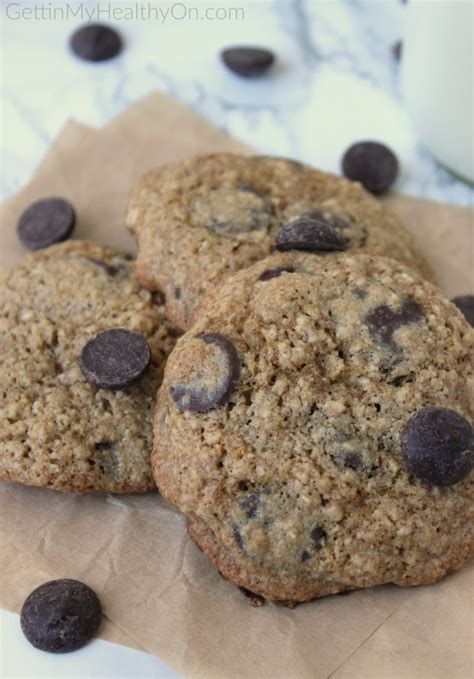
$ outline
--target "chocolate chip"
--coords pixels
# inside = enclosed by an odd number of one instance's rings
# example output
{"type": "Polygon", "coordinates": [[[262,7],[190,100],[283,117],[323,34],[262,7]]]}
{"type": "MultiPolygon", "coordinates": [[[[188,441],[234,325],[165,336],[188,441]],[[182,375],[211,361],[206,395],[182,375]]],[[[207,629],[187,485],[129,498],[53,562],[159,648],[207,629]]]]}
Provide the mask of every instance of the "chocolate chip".
{"type": "Polygon", "coordinates": [[[393,349],[397,347],[393,339],[393,335],[397,329],[405,325],[417,322],[423,318],[423,313],[419,305],[413,300],[408,297],[403,303],[399,311],[394,310],[387,305],[381,305],[368,312],[365,318],[370,333],[375,340],[393,349]]]}
{"type": "Polygon", "coordinates": [[[402,433],[401,440],[401,446],[402,454],[409,470],[418,478],[437,486],[448,486],[459,482],[468,476],[474,464],[474,438],[472,428],[462,415],[448,408],[429,406],[419,411],[409,419],[402,433]]]}
{"type": "Polygon", "coordinates": [[[394,153],[386,146],[378,142],[365,141],[354,144],[345,152],[342,162],[342,170],[344,175],[351,180],[358,181],[369,191],[375,194],[381,193],[388,189],[396,179],[398,172],[398,161],[394,153]]]}
{"type": "Polygon", "coordinates": [[[284,251],[295,249],[297,250],[314,251],[331,251],[344,250],[347,244],[345,238],[332,226],[322,221],[305,218],[301,218],[293,221],[282,227],[277,234],[275,241],[277,250],[284,251]]]}
{"type": "Polygon", "coordinates": [[[260,493],[258,492],[248,493],[240,502],[240,506],[247,512],[247,517],[250,519],[254,518],[257,512],[258,507],[260,500],[260,493]]]}
{"type": "Polygon", "coordinates": [[[243,550],[244,548],[242,536],[237,526],[234,524],[232,528],[232,533],[235,541],[240,549],[243,550]]]}
{"type": "Polygon", "coordinates": [[[224,49],[221,53],[221,57],[225,65],[233,72],[242,77],[254,77],[259,76],[266,72],[273,63],[275,58],[272,52],[264,48],[237,46],[224,49]]]}
{"type": "Polygon", "coordinates": [[[294,273],[294,268],[290,267],[277,267],[279,268],[269,269],[265,271],[260,275],[258,280],[263,281],[267,281],[274,278],[278,277],[284,273],[288,272],[289,273],[294,273]]]}
{"type": "Polygon", "coordinates": [[[21,215],[17,225],[17,233],[20,240],[25,247],[31,250],[37,250],[65,240],[71,236],[75,223],[75,213],[73,207],[67,200],[60,198],[45,198],[35,202],[26,209],[21,215]]]}
{"type": "Polygon", "coordinates": [[[109,451],[114,447],[114,443],[110,441],[106,440],[108,441],[103,441],[95,443],[94,446],[95,450],[100,452],[105,451],[109,451]]]}
{"type": "Polygon", "coordinates": [[[239,585],[238,588],[244,596],[250,599],[250,602],[253,607],[258,607],[262,606],[265,602],[264,597],[249,590],[239,585]]]}
{"type": "Polygon", "coordinates": [[[474,295],[466,295],[462,296],[458,296],[452,299],[452,303],[456,305],[461,312],[465,317],[469,324],[474,327],[474,295]]]}
{"type": "Polygon", "coordinates": [[[150,350],[146,341],[141,334],[118,328],[103,331],[98,334],[83,347],[80,357],[80,367],[87,380],[95,386],[105,389],[121,389],[129,386],[141,376],[149,365],[151,358],[150,350]]]}
{"type": "Polygon", "coordinates": [[[303,550],[300,556],[301,563],[309,559],[311,555],[309,551],[305,550],[303,550]]]}
{"type": "Polygon", "coordinates": [[[319,549],[322,547],[327,534],[323,527],[318,525],[310,532],[310,537],[316,548],[319,549]]]}
{"type": "Polygon", "coordinates": [[[152,293],[152,298],[154,303],[159,306],[164,306],[165,304],[165,295],[159,290],[157,290],[152,293]]]}
{"type": "Polygon", "coordinates": [[[26,599],[21,609],[20,622],[23,633],[30,643],[37,649],[53,653],[64,653],[79,649],[91,640],[98,630],[101,620],[101,606],[98,598],[90,587],[78,581],[70,579],[61,579],[47,582],[35,589],[26,599]]]}
{"type": "Polygon", "coordinates": [[[172,399],[180,411],[190,411],[200,413],[206,413],[222,405],[228,401],[238,382],[240,374],[240,362],[238,354],[231,341],[218,333],[205,333],[198,338],[208,344],[213,345],[217,348],[220,360],[223,364],[223,376],[213,389],[209,389],[208,385],[202,386],[198,383],[187,385],[170,386],[169,392],[172,399]]]}
{"type": "Polygon", "coordinates": [[[398,61],[401,59],[402,51],[402,42],[403,41],[399,40],[392,45],[391,49],[393,57],[398,61]]]}
{"type": "Polygon", "coordinates": [[[109,27],[102,24],[89,24],[76,30],[70,38],[70,46],[75,55],[84,60],[95,62],[101,62],[112,58],[118,55],[122,49],[122,41],[118,33],[109,27]]]}

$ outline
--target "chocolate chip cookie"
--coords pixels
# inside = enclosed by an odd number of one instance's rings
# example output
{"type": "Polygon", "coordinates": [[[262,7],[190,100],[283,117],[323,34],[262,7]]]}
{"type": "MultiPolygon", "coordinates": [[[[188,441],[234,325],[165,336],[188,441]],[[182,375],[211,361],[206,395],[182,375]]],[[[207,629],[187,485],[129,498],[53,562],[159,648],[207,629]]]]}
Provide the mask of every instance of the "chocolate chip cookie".
{"type": "Polygon", "coordinates": [[[150,292],[139,288],[130,271],[130,257],[103,246],[83,241],[71,241],[26,257],[0,278],[0,478],[67,491],[133,492],[154,489],[150,461],[152,442],[152,418],[156,391],[161,381],[164,362],[175,341],[173,329],[165,318],[164,309],[150,292]],[[91,342],[96,345],[103,333],[115,335],[99,356],[86,351],[91,342]],[[135,376],[131,383],[110,382],[110,371],[115,375],[135,376]],[[135,343],[132,357],[126,342],[129,335],[139,338],[140,354],[135,343]],[[86,364],[99,381],[95,382],[80,363],[83,353],[87,354],[86,364]],[[139,371],[128,363],[134,360],[142,365],[139,371]],[[145,365],[144,344],[149,354],[145,365]]]}
{"type": "Polygon", "coordinates": [[[190,535],[228,580],[269,599],[296,602],[323,595],[390,582],[403,586],[431,583],[464,564],[473,552],[474,538],[474,444],[472,432],[474,333],[459,311],[438,290],[398,262],[384,257],[336,255],[322,258],[306,253],[290,252],[272,256],[228,278],[217,294],[206,299],[192,328],[177,343],[168,360],[158,399],[152,467],[161,493],[188,516],[190,535]]]}
{"type": "MultiPolygon", "coordinates": [[[[138,240],[139,252],[135,271],[138,281],[151,290],[159,289],[166,295],[166,311],[175,325],[183,330],[189,327],[196,308],[205,296],[219,286],[226,275],[246,267],[272,253],[288,235],[278,233],[291,222],[302,219],[333,233],[332,241],[337,243],[335,249],[389,256],[410,266],[429,279],[432,275],[426,262],[416,248],[413,239],[399,220],[359,185],[343,178],[323,173],[294,161],[265,156],[246,157],[229,154],[215,154],[191,159],[150,172],[139,181],[132,195],[127,216],[127,224],[138,240]]],[[[326,242],[323,252],[331,251],[326,242]]]]}

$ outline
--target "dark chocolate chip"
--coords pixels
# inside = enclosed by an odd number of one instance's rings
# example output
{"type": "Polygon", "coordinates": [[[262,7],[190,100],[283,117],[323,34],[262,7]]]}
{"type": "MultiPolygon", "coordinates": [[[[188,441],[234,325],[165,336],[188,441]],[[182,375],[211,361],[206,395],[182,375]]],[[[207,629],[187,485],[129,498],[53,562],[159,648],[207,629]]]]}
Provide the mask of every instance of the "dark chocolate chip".
{"type": "Polygon", "coordinates": [[[211,390],[204,386],[184,385],[171,386],[169,390],[171,397],[180,411],[190,411],[200,413],[206,413],[222,405],[228,401],[238,382],[240,375],[240,362],[238,354],[231,341],[218,333],[205,333],[198,338],[208,344],[215,345],[225,363],[225,374],[222,380],[211,390]]]}
{"type": "Polygon", "coordinates": [[[45,198],[35,202],[26,209],[21,215],[17,225],[17,233],[20,240],[25,247],[31,250],[37,250],[65,240],[71,236],[75,223],[75,213],[73,207],[67,200],[60,198],[45,198]]]}
{"type": "Polygon", "coordinates": [[[345,249],[347,244],[345,238],[333,227],[323,221],[304,218],[300,218],[293,221],[282,227],[277,234],[276,239],[276,248],[281,251],[293,250],[318,251],[340,251],[345,249]]]}
{"type": "Polygon", "coordinates": [[[294,268],[290,267],[277,267],[279,268],[269,269],[263,272],[259,277],[259,281],[267,281],[274,278],[278,277],[284,273],[288,272],[289,273],[294,273],[294,268]]]}
{"type": "Polygon", "coordinates": [[[152,298],[154,303],[159,306],[164,306],[165,304],[165,295],[159,290],[157,290],[152,293],[152,298]]]}
{"type": "Polygon", "coordinates": [[[232,533],[235,541],[240,549],[243,550],[244,548],[242,536],[237,526],[234,524],[232,527],[232,533]]]}
{"type": "Polygon", "coordinates": [[[342,162],[342,166],[343,174],[350,180],[358,181],[369,191],[375,194],[381,193],[388,189],[396,179],[398,172],[398,161],[394,153],[386,146],[378,142],[365,141],[354,144],[345,152],[342,162]]]}
{"type": "Polygon", "coordinates": [[[260,492],[253,492],[248,494],[240,501],[240,505],[247,513],[247,517],[250,519],[254,518],[257,512],[258,507],[260,500],[260,492]]]}
{"type": "Polygon", "coordinates": [[[309,551],[305,550],[303,550],[300,556],[301,563],[309,559],[311,555],[309,551]]]}
{"type": "Polygon", "coordinates": [[[253,607],[258,607],[262,606],[265,602],[265,598],[262,596],[253,592],[239,585],[238,588],[244,596],[250,599],[250,602],[253,607]]]}
{"type": "Polygon", "coordinates": [[[37,649],[53,653],[64,653],[79,649],[91,640],[97,632],[101,622],[101,606],[98,598],[91,588],[81,582],[70,579],[61,579],[47,582],[35,589],[26,599],[21,609],[20,622],[23,633],[30,643],[37,649]]]}
{"type": "Polygon", "coordinates": [[[101,62],[112,58],[118,55],[122,49],[122,42],[121,38],[117,32],[109,27],[102,24],[87,24],[74,32],[70,39],[70,47],[75,55],[84,60],[95,62],[101,62]]]}
{"type": "Polygon", "coordinates": [[[273,53],[267,49],[254,47],[237,46],[224,49],[221,53],[221,57],[225,65],[233,72],[240,76],[247,77],[254,77],[259,76],[265,73],[273,63],[275,58],[273,53]]]}
{"type": "Polygon", "coordinates": [[[401,40],[399,40],[392,45],[391,49],[393,57],[398,61],[401,59],[402,51],[402,44],[403,44],[401,40]]]}
{"type": "Polygon", "coordinates": [[[474,327],[474,295],[466,295],[462,296],[458,296],[452,299],[452,303],[456,305],[461,312],[465,317],[469,324],[474,327]]]}
{"type": "Polygon", "coordinates": [[[413,300],[408,297],[403,303],[399,310],[394,310],[386,305],[379,306],[368,312],[365,318],[370,333],[375,340],[380,343],[392,348],[397,348],[393,338],[394,332],[402,326],[417,322],[424,317],[423,313],[419,305],[413,300]]]}
{"type": "Polygon", "coordinates": [[[85,345],[81,352],[80,359],[80,367],[87,380],[96,387],[107,389],[121,389],[129,386],[141,376],[149,365],[151,358],[150,350],[146,341],[141,334],[124,329],[117,328],[103,331],[99,333],[85,345]]]}
{"type": "Polygon", "coordinates": [[[110,441],[106,440],[107,441],[103,441],[95,443],[94,446],[95,450],[99,452],[108,451],[112,450],[113,446],[114,448],[114,443],[110,441]]]}
{"type": "Polygon", "coordinates": [[[318,525],[310,532],[310,537],[316,548],[319,549],[322,547],[327,534],[323,527],[318,525]]]}
{"type": "Polygon", "coordinates": [[[437,486],[447,486],[460,482],[469,475],[474,463],[474,438],[472,428],[462,415],[448,408],[429,406],[419,411],[409,419],[402,433],[401,440],[401,446],[402,454],[409,470],[418,478],[437,486]]]}

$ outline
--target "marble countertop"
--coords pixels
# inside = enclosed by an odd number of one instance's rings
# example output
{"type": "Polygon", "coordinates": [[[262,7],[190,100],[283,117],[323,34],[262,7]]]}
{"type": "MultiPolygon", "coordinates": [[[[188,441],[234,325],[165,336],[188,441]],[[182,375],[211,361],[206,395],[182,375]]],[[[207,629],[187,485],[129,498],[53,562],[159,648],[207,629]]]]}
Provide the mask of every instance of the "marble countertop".
{"type": "Polygon", "coordinates": [[[33,3],[2,1],[3,81],[1,95],[2,124],[1,147],[3,174],[0,189],[3,198],[22,187],[65,122],[70,116],[88,125],[101,126],[139,98],[154,90],[168,93],[239,138],[269,153],[294,157],[330,171],[339,172],[341,154],[353,141],[368,138],[384,141],[397,152],[402,165],[395,189],[406,193],[463,205],[473,204],[474,190],[442,168],[419,142],[398,89],[398,65],[391,52],[391,45],[402,36],[406,5],[398,0],[267,0],[217,0],[213,3],[190,0],[186,3],[86,2],[33,3]],[[89,17],[117,26],[125,41],[125,50],[119,58],[97,65],[75,59],[68,49],[68,36],[89,17]],[[225,70],[217,55],[224,46],[242,43],[270,46],[279,58],[274,68],[265,77],[247,81],[225,70]],[[211,18],[220,11],[223,19],[211,18]]]}

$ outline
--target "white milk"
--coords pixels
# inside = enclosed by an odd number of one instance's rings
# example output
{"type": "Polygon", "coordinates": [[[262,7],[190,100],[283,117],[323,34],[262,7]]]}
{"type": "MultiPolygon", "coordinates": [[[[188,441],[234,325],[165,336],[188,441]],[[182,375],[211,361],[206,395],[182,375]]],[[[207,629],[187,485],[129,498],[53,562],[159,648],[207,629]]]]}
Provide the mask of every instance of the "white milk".
{"type": "Polygon", "coordinates": [[[474,86],[474,2],[470,0],[410,0],[407,7],[406,27],[402,50],[402,90],[409,111],[414,121],[421,139],[442,164],[474,183],[474,112],[473,108],[474,86]]]}

